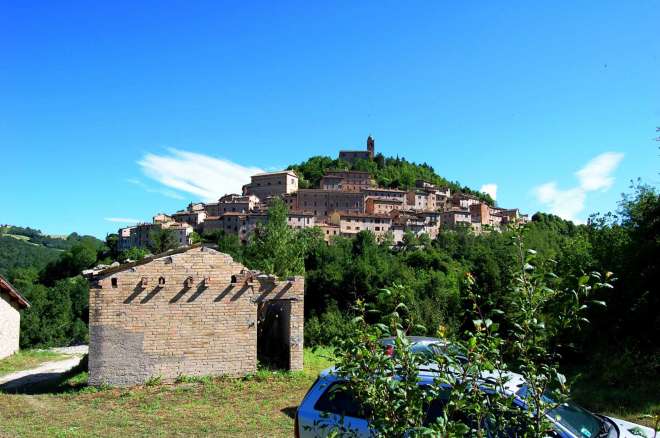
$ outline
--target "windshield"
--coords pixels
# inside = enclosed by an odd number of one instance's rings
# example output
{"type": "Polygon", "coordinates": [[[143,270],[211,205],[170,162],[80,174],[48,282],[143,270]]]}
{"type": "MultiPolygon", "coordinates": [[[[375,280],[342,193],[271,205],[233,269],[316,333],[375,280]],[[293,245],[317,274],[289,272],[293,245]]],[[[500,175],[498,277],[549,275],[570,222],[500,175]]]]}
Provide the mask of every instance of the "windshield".
{"type": "MultiPolygon", "coordinates": [[[[603,434],[608,435],[609,427],[603,420],[586,410],[570,402],[565,402],[547,412],[547,415],[566,429],[578,437],[585,438],[595,438],[603,434]]],[[[523,386],[516,394],[524,400],[527,395],[527,386],[523,386]]],[[[556,403],[547,394],[542,397],[546,403],[556,403]]]]}
{"type": "Polygon", "coordinates": [[[602,421],[597,417],[579,406],[569,403],[564,403],[559,406],[549,411],[548,415],[567,429],[579,437],[591,438],[599,435],[602,427],[602,421]]]}

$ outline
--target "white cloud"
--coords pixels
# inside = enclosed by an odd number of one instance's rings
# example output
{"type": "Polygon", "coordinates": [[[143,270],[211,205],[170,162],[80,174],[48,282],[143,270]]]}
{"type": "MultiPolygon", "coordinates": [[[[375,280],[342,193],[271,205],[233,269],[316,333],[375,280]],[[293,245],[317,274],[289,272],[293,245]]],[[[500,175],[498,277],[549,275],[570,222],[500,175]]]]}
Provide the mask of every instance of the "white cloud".
{"type": "Polygon", "coordinates": [[[498,188],[497,184],[493,183],[489,183],[481,186],[480,191],[484,193],[489,194],[493,200],[496,200],[497,192],[497,188],[498,188]]]}
{"type": "Polygon", "coordinates": [[[141,220],[132,218],[116,217],[107,217],[103,219],[110,222],[111,222],[127,224],[136,223],[141,222],[139,221],[141,220]]]}
{"type": "Polygon", "coordinates": [[[137,179],[128,179],[125,181],[138,186],[147,192],[152,193],[157,193],[162,195],[168,197],[179,200],[185,199],[185,197],[178,193],[172,190],[161,188],[154,188],[137,179]]]}
{"type": "Polygon", "coordinates": [[[612,186],[614,179],[610,174],[616,169],[623,158],[623,153],[608,152],[600,155],[591,160],[590,162],[576,173],[577,176],[580,181],[580,185],[585,191],[606,190],[612,186]]]}
{"type": "Polygon", "coordinates": [[[595,191],[606,191],[614,184],[614,178],[611,174],[615,171],[623,158],[623,153],[607,152],[595,157],[579,170],[575,174],[579,182],[578,186],[563,190],[559,189],[554,181],[543,184],[534,188],[534,192],[538,201],[549,208],[550,212],[566,219],[581,222],[576,216],[583,211],[587,193],[595,191]]]}
{"type": "Polygon", "coordinates": [[[166,189],[159,189],[161,193],[167,196],[175,195],[183,198],[177,191],[184,192],[194,195],[205,201],[212,201],[227,193],[237,193],[241,191],[242,186],[250,181],[250,176],[264,171],[255,167],[245,167],[230,161],[196,153],[170,148],[167,155],[147,154],[138,163],[145,175],[168,188],[166,189]]]}

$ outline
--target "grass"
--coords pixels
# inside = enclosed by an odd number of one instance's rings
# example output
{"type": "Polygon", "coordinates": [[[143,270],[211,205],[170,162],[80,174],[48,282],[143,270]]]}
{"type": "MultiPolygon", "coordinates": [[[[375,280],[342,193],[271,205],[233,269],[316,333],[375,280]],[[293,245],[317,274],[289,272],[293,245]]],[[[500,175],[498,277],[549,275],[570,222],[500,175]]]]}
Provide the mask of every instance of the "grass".
{"type": "Polygon", "coordinates": [[[593,370],[585,369],[575,369],[570,371],[571,379],[571,396],[577,403],[591,411],[651,427],[658,427],[657,421],[660,417],[660,380],[655,376],[646,375],[621,377],[615,381],[609,381],[593,370]]]}
{"type": "Polygon", "coordinates": [[[320,349],[316,351],[305,350],[305,372],[288,372],[261,370],[254,374],[241,379],[181,376],[174,385],[151,384],[129,389],[86,387],[86,372],[73,372],[47,392],[39,395],[22,395],[0,394],[0,436],[40,437],[44,436],[63,437],[93,436],[114,437],[139,436],[247,436],[290,437],[293,430],[293,413],[320,371],[330,365],[328,350],[320,349]]]}
{"type": "Polygon", "coordinates": [[[22,350],[4,359],[0,360],[0,377],[7,374],[18,371],[25,370],[36,367],[41,364],[47,362],[66,358],[68,356],[50,351],[40,350],[22,350]]]}

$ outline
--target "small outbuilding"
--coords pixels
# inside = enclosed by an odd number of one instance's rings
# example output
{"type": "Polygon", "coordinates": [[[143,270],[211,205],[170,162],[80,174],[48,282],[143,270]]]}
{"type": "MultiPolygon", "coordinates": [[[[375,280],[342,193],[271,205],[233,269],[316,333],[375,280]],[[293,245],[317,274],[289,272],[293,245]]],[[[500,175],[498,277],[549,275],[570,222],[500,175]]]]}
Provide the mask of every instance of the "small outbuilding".
{"type": "Polygon", "coordinates": [[[11,355],[19,350],[20,326],[20,312],[30,306],[27,300],[4,278],[0,275],[0,360],[11,355]]]}
{"type": "Polygon", "coordinates": [[[176,250],[139,261],[91,273],[90,312],[89,384],[94,385],[104,384],[124,386],[144,383],[152,377],[159,377],[166,381],[173,381],[179,376],[225,375],[240,376],[256,371],[258,361],[293,370],[302,370],[303,363],[304,277],[294,277],[282,280],[250,270],[227,255],[205,246],[194,246],[176,250]]]}

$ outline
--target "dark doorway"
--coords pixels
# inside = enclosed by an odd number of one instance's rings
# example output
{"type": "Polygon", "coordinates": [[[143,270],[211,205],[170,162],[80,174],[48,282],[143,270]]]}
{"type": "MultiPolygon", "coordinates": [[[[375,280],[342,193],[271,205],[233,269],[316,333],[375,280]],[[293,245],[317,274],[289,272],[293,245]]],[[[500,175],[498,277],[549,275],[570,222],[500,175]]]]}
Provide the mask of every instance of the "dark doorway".
{"type": "Polygon", "coordinates": [[[290,306],[288,301],[284,300],[273,300],[259,303],[257,314],[257,358],[260,366],[271,369],[289,369],[290,348],[289,345],[290,306]]]}

